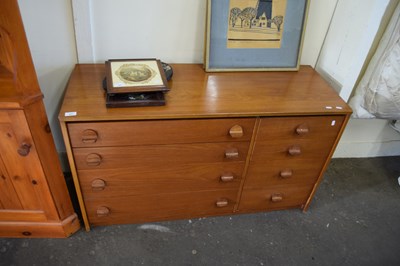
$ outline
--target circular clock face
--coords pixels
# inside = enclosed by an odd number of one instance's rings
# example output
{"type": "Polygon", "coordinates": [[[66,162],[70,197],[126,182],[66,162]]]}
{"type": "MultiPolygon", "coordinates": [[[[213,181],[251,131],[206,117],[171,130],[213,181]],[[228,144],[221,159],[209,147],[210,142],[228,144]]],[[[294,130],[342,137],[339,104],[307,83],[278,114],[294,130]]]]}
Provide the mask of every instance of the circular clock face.
{"type": "Polygon", "coordinates": [[[146,65],[142,64],[124,64],[117,70],[115,74],[123,81],[127,83],[141,83],[149,81],[154,77],[155,73],[151,68],[146,65]]]}

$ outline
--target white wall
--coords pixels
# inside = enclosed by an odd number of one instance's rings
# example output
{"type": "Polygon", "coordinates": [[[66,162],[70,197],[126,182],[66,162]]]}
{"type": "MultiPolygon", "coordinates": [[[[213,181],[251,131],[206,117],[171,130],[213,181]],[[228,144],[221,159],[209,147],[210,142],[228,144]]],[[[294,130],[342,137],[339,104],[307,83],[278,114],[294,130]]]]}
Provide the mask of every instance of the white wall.
{"type": "Polygon", "coordinates": [[[307,21],[305,36],[301,58],[301,64],[308,65],[315,67],[318,59],[320,51],[325,39],[326,34],[328,30],[335,8],[337,4],[338,0],[326,0],[322,1],[318,0],[311,1],[309,8],[309,13],[307,21]]]}
{"type": "MultiPolygon", "coordinates": [[[[77,29],[78,35],[78,52],[81,47],[85,54],[79,53],[79,61],[83,63],[90,62],[101,63],[110,58],[142,58],[155,57],[170,63],[203,63],[206,10],[206,0],[171,0],[167,1],[155,0],[139,0],[135,1],[125,0],[119,0],[117,5],[115,1],[101,0],[72,0],[77,7],[74,12],[75,20],[80,23],[77,29]],[[90,31],[87,26],[81,24],[86,22],[91,23],[90,31]],[[89,43],[93,45],[91,49],[86,48],[89,43]]],[[[301,59],[301,64],[316,66],[315,65],[329,25],[337,0],[313,1],[311,3],[301,59]]]]}
{"type": "MultiPolygon", "coordinates": [[[[116,1],[102,0],[73,0],[74,4],[79,5],[80,9],[74,12],[76,21],[91,21],[92,26],[91,30],[92,36],[80,35],[78,42],[78,49],[81,43],[87,43],[91,37],[93,45],[93,58],[89,59],[87,55],[80,55],[80,62],[87,61],[100,63],[112,58],[158,58],[166,62],[175,63],[187,63],[202,62],[204,46],[204,35],[206,0],[171,0],[167,1],[155,0],[120,0],[116,1]],[[82,4],[83,1],[90,4],[82,4]]],[[[77,28],[77,33],[81,30],[77,28]]]]}
{"type": "MultiPolygon", "coordinates": [[[[65,151],[57,120],[59,105],[70,73],[77,60],[77,53],[75,48],[74,23],[75,19],[78,51],[81,62],[101,62],[110,58],[126,58],[155,57],[171,63],[201,63],[203,59],[206,0],[138,0],[134,1],[124,0],[109,1],[105,0],[19,0],[20,7],[40,85],[45,96],[45,104],[59,153],[65,151]],[[80,7],[72,14],[71,2],[80,7]]],[[[386,125],[386,121],[374,121],[351,121],[335,153],[335,157],[361,157],[400,154],[400,149],[388,153],[382,150],[389,149],[388,145],[379,145],[390,140],[390,144],[397,143],[396,136],[386,125]],[[358,134],[367,130],[361,141],[358,134]],[[364,149],[369,145],[375,147],[368,150],[364,149]],[[376,149],[378,145],[383,149],[376,149]],[[364,148],[358,149],[361,144],[364,148]]],[[[311,0],[309,15],[300,63],[315,66],[323,44],[325,49],[323,57],[329,54],[338,54],[338,48],[330,43],[336,38],[325,38],[333,14],[337,3],[352,4],[355,0],[311,0]]],[[[361,20],[378,6],[371,5],[368,10],[353,10],[356,18],[361,20]]],[[[361,48],[368,50],[369,46],[360,41],[359,46],[350,45],[354,52],[361,48]]],[[[375,2],[384,0],[365,0],[375,2]]],[[[375,18],[377,24],[379,19],[375,18]]]]}
{"type": "Polygon", "coordinates": [[[58,120],[58,112],[64,90],[70,74],[77,60],[74,34],[72,18],[72,8],[69,0],[60,0],[56,1],[52,0],[18,0],[22,17],[36,71],[41,89],[44,95],[44,102],[57,149],[59,151],[65,151],[65,147],[62,138],[58,120]]]}
{"type": "Polygon", "coordinates": [[[372,45],[379,28],[381,20],[385,12],[390,0],[338,0],[336,8],[318,61],[316,69],[323,74],[326,78],[331,79],[333,85],[344,100],[348,100],[356,83],[357,79],[372,45]]]}

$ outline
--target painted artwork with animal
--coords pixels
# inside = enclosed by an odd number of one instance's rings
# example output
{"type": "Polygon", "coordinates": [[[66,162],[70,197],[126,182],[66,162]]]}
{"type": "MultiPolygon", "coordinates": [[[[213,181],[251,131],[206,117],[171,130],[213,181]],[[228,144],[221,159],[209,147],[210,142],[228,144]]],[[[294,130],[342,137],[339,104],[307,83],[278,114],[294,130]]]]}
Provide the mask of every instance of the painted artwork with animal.
{"type": "Polygon", "coordinates": [[[281,48],[281,41],[284,29],[284,19],[287,0],[230,0],[227,40],[227,48],[281,48]]]}

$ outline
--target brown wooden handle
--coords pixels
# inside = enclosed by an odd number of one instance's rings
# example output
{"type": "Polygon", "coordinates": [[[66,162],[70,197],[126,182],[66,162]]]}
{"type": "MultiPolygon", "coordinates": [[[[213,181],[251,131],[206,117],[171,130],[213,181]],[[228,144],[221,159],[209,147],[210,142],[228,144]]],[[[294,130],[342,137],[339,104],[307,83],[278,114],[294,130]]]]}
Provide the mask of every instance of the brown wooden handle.
{"type": "Polygon", "coordinates": [[[229,135],[233,138],[238,138],[243,137],[244,133],[242,126],[238,125],[236,125],[232,127],[229,131],[229,135]]]}
{"type": "Polygon", "coordinates": [[[220,180],[223,182],[232,182],[234,179],[234,175],[230,173],[225,174],[221,175],[220,180]]]}
{"type": "Polygon", "coordinates": [[[88,166],[97,166],[101,164],[102,160],[102,159],[101,155],[94,153],[90,154],[88,154],[86,158],[86,162],[88,166]]]}
{"type": "Polygon", "coordinates": [[[295,130],[298,135],[305,135],[309,133],[309,129],[308,125],[304,124],[299,125],[296,129],[297,130],[295,130]]]}
{"type": "Polygon", "coordinates": [[[237,148],[229,148],[225,150],[225,157],[228,159],[235,159],[239,158],[239,152],[237,148]]]}
{"type": "Polygon", "coordinates": [[[297,145],[294,145],[290,147],[289,146],[288,153],[293,156],[300,155],[302,153],[301,148],[301,147],[297,145]]]}
{"type": "Polygon", "coordinates": [[[110,214],[110,210],[109,208],[104,206],[101,206],[97,208],[96,213],[98,217],[104,217],[109,215],[110,214]]]}
{"type": "Polygon", "coordinates": [[[19,155],[23,156],[23,157],[27,156],[30,152],[31,146],[31,144],[26,143],[22,143],[20,147],[19,147],[17,151],[19,155]]]}
{"type": "Polygon", "coordinates": [[[228,199],[220,199],[216,202],[216,206],[220,208],[228,206],[229,202],[228,199]]]}
{"type": "Polygon", "coordinates": [[[281,171],[280,172],[280,177],[284,179],[292,177],[293,173],[294,172],[290,169],[285,169],[281,171]]]}
{"type": "Polygon", "coordinates": [[[281,202],[283,199],[283,195],[279,193],[274,193],[276,194],[272,194],[271,199],[271,201],[275,203],[276,202],[281,202]]]}
{"type": "Polygon", "coordinates": [[[89,129],[85,130],[84,130],[82,134],[82,142],[86,144],[89,144],[96,143],[98,139],[98,134],[95,130],[89,129]]]}
{"type": "Polygon", "coordinates": [[[106,182],[104,180],[100,179],[96,179],[92,181],[91,185],[92,191],[100,191],[104,190],[106,186],[106,182]]]}

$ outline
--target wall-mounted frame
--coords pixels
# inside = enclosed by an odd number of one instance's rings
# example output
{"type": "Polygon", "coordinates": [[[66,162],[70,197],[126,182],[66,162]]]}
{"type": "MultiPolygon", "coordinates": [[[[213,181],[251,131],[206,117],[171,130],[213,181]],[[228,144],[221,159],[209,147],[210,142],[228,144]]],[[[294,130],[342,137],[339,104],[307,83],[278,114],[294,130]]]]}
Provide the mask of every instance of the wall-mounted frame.
{"type": "Polygon", "coordinates": [[[294,71],[298,70],[306,20],[310,0],[207,0],[207,17],[205,58],[204,67],[207,72],[228,71],[294,71]]]}

